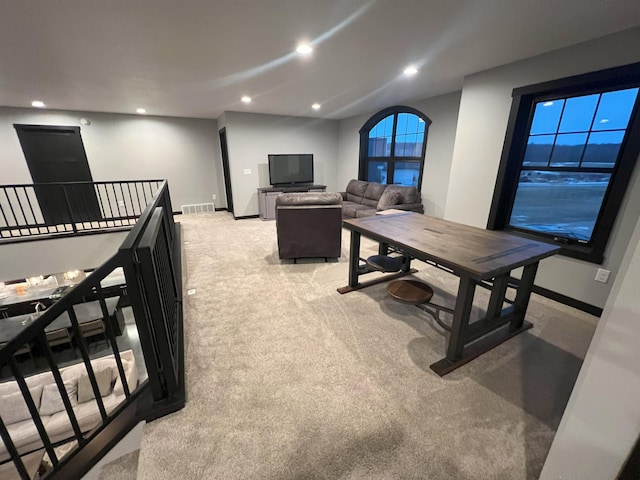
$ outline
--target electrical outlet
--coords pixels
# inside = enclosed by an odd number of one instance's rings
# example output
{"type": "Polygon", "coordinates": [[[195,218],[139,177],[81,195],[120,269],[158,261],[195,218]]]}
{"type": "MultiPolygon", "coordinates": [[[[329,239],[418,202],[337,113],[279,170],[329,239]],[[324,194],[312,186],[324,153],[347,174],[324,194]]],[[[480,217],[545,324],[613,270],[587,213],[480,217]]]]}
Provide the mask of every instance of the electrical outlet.
{"type": "Polygon", "coordinates": [[[251,169],[249,169],[245,168],[244,170],[243,168],[243,173],[246,175],[250,175],[251,173],[251,169]]]}
{"type": "Polygon", "coordinates": [[[217,195],[213,194],[215,195],[212,195],[212,199],[215,201],[217,199],[217,195]]]}
{"type": "Polygon", "coordinates": [[[596,273],[595,280],[602,283],[607,283],[609,276],[611,272],[608,270],[599,268],[596,273]]]}

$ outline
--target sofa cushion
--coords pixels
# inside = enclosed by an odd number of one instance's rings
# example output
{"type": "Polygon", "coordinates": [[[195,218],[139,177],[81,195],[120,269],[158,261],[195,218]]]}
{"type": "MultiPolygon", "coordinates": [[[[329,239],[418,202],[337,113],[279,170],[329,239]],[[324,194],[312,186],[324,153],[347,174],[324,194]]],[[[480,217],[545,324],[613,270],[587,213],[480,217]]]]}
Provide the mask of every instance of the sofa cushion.
{"type": "Polygon", "coordinates": [[[353,202],[360,203],[368,186],[369,182],[358,180],[352,179],[348,184],[346,190],[346,200],[353,202]]]}
{"type": "Polygon", "coordinates": [[[365,205],[358,203],[348,202],[343,203],[343,207],[342,211],[344,216],[356,218],[356,212],[359,211],[368,210],[373,212],[375,215],[375,208],[365,205]]]}
{"type": "Polygon", "coordinates": [[[404,204],[421,203],[421,196],[416,187],[409,186],[395,185],[389,185],[386,189],[393,191],[397,191],[400,196],[400,200],[396,203],[400,204],[404,204]]]}
{"type": "MultiPolygon", "coordinates": [[[[105,367],[100,369],[94,369],[94,374],[101,397],[109,395],[112,390],[112,377],[113,369],[110,367],[105,367]]],[[[78,379],[77,389],[78,393],[78,403],[83,403],[95,398],[93,388],[88,374],[83,374],[78,379]]]]}
{"type": "MultiPolygon", "coordinates": [[[[52,415],[60,411],[65,410],[65,407],[57,385],[55,383],[44,386],[42,394],[42,398],[39,412],[43,415],[52,415]]],[[[64,386],[72,407],[73,406],[77,405],[78,401],[77,396],[77,384],[70,382],[64,382],[64,386]]]]}
{"type": "Polygon", "coordinates": [[[388,207],[397,205],[400,200],[400,194],[398,191],[390,189],[386,189],[381,196],[378,202],[377,207],[378,211],[388,207]]]}
{"type": "Polygon", "coordinates": [[[363,196],[363,200],[368,199],[374,201],[374,207],[388,186],[383,184],[372,182],[368,184],[368,185],[363,196]]]}
{"type": "MultiPolygon", "coordinates": [[[[28,407],[21,392],[17,391],[0,397],[0,416],[5,424],[6,425],[15,423],[30,419],[32,419],[28,407]]],[[[43,387],[41,384],[28,388],[36,407],[39,409],[43,387]]]]}

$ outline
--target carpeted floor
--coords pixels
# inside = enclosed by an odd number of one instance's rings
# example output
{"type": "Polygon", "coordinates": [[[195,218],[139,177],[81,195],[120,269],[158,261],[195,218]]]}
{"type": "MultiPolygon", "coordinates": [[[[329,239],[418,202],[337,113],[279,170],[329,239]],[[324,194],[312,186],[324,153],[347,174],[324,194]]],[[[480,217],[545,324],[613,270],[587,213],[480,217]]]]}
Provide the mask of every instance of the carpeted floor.
{"type": "MultiPolygon", "coordinates": [[[[343,232],[343,253],[339,261],[308,261],[296,264],[278,259],[275,223],[253,219],[234,221],[228,212],[178,216],[184,230],[184,289],[196,289],[194,296],[184,296],[187,406],[181,411],[146,425],[138,462],[138,478],[145,480],[195,478],[218,479],[458,479],[536,479],[541,469],[598,319],[534,294],[527,317],[535,327],[441,379],[428,366],[444,356],[445,335],[430,317],[413,306],[402,305],[387,297],[384,284],[341,296],[335,289],[347,283],[349,232],[343,232]]],[[[440,301],[451,303],[458,282],[455,276],[416,261],[417,277],[433,285],[440,301]]],[[[376,253],[376,244],[363,240],[363,256],[376,253]]],[[[486,306],[486,291],[478,289],[478,307],[486,306]]]]}

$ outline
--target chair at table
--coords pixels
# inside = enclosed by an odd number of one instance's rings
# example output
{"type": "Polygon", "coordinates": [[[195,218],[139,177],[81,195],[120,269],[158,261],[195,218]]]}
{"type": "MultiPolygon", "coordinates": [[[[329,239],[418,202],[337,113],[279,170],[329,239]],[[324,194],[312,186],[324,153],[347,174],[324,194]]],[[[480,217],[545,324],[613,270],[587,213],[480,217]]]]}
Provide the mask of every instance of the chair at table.
{"type": "Polygon", "coordinates": [[[106,335],[106,331],[103,318],[81,323],[79,325],[81,335],[86,338],[92,337],[97,335],[101,335],[104,337],[104,341],[108,343],[108,340],[106,335]]]}

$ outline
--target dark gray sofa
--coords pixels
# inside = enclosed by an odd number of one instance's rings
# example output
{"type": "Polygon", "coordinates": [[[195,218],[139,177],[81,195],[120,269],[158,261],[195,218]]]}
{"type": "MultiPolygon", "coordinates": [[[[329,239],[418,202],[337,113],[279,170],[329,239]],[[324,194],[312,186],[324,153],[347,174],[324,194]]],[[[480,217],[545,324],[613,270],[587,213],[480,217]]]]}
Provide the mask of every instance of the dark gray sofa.
{"type": "Polygon", "coordinates": [[[421,196],[419,191],[415,187],[411,187],[398,185],[386,185],[378,183],[352,179],[347,186],[346,191],[341,193],[343,199],[342,214],[344,218],[350,218],[363,217],[375,215],[377,211],[391,209],[396,209],[424,213],[424,208],[421,202],[421,196]]]}

